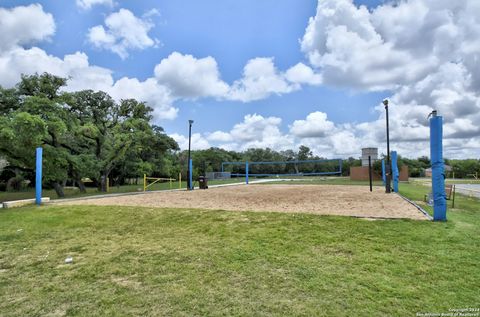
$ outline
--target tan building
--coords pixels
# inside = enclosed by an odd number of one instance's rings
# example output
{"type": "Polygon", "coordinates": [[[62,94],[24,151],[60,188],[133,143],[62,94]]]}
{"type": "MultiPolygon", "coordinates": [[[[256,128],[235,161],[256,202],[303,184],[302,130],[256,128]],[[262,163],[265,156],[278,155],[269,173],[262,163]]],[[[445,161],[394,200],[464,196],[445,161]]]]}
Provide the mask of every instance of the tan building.
{"type": "MultiPolygon", "coordinates": [[[[369,161],[368,159],[370,155],[372,165],[373,167],[374,162],[378,160],[378,148],[368,147],[370,148],[362,148],[362,157],[361,155],[362,166],[350,167],[350,180],[358,180],[362,181],[369,180],[369,170],[368,165],[369,161]]],[[[408,181],[409,177],[409,171],[408,166],[404,166],[406,165],[400,167],[399,174],[399,181],[408,181]]],[[[382,180],[382,175],[374,170],[373,171],[372,176],[374,180],[382,180]]]]}
{"type": "MultiPolygon", "coordinates": [[[[445,172],[446,176],[447,178],[453,170],[454,169],[450,166],[445,164],[444,167],[445,172]]],[[[431,168],[427,168],[426,170],[425,168],[425,177],[431,177],[432,175],[432,170],[431,168]]]]}
{"type": "MultiPolygon", "coordinates": [[[[369,179],[369,170],[367,165],[367,167],[363,166],[358,166],[354,167],[350,167],[350,180],[368,181],[369,179]]],[[[399,180],[402,181],[408,181],[409,179],[409,171],[408,166],[405,165],[401,166],[401,167],[399,171],[399,180]]],[[[373,175],[373,180],[382,180],[382,176],[381,173],[377,173],[373,170],[372,177],[373,175]]]]}

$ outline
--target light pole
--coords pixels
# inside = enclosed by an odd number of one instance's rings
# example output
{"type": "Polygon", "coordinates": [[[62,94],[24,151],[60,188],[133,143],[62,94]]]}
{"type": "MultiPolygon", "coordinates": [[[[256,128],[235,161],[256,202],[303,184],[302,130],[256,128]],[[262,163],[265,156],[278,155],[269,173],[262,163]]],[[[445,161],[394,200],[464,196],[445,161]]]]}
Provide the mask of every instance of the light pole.
{"type": "Polygon", "coordinates": [[[385,192],[387,193],[391,193],[391,169],[390,158],[389,137],[389,122],[388,103],[388,99],[384,99],[383,102],[386,112],[386,127],[387,145],[387,149],[386,170],[386,175],[385,192]]]}
{"type": "Polygon", "coordinates": [[[193,120],[189,120],[189,139],[188,152],[188,156],[187,179],[187,189],[190,190],[192,189],[192,179],[191,175],[192,171],[191,170],[192,166],[191,161],[191,133],[192,125],[194,121],[193,120]]]}

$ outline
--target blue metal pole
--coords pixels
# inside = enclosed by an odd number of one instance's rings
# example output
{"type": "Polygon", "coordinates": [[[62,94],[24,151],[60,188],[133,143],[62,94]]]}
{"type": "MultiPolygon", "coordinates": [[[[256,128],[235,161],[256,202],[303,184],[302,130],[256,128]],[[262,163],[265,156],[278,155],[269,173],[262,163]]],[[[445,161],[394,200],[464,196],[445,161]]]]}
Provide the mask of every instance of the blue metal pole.
{"type": "Polygon", "coordinates": [[[384,185],[386,184],[386,180],[385,167],[385,160],[383,159],[381,160],[382,166],[382,180],[384,185]]]}
{"type": "Polygon", "coordinates": [[[398,168],[397,157],[397,153],[396,151],[392,151],[391,153],[392,157],[392,164],[393,182],[393,188],[394,192],[398,193],[399,172],[398,168]]]}
{"type": "Polygon", "coordinates": [[[430,121],[430,150],[432,174],[432,189],[434,205],[434,220],[439,221],[446,221],[446,211],[447,207],[446,202],[444,165],[443,158],[442,136],[443,132],[443,120],[442,116],[437,116],[436,111],[433,111],[430,121]]]}
{"type": "Polygon", "coordinates": [[[342,175],[343,162],[342,159],[339,159],[339,173],[341,177],[342,175]]]}
{"type": "Polygon", "coordinates": [[[194,186],[193,185],[192,179],[193,167],[192,169],[193,165],[192,160],[191,158],[189,161],[189,176],[188,174],[189,180],[190,188],[188,189],[193,190],[194,186]]]}
{"type": "Polygon", "coordinates": [[[249,165],[248,161],[245,162],[246,176],[246,184],[249,184],[249,165]]]}
{"type": "Polygon", "coordinates": [[[36,200],[35,200],[37,205],[41,205],[42,189],[42,162],[43,148],[39,147],[37,148],[36,149],[36,200]]]}

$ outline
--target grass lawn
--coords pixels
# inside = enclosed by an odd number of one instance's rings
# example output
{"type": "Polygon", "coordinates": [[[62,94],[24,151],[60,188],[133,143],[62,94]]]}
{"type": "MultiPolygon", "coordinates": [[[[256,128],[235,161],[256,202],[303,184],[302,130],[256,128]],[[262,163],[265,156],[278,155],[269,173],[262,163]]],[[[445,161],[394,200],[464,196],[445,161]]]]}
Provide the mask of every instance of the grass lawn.
{"type": "MultiPolygon", "coordinates": [[[[122,316],[126,315],[211,316],[289,315],[295,316],[414,316],[417,312],[448,313],[449,309],[479,307],[478,286],[480,282],[480,201],[458,195],[457,201],[458,208],[448,213],[449,222],[443,223],[407,220],[373,221],[355,218],[296,214],[237,212],[121,207],[58,206],[28,207],[0,211],[0,316],[122,316]],[[73,264],[63,264],[66,256],[73,256],[73,264]]],[[[423,189],[420,185],[402,184],[402,190],[414,201],[423,189]]]]}

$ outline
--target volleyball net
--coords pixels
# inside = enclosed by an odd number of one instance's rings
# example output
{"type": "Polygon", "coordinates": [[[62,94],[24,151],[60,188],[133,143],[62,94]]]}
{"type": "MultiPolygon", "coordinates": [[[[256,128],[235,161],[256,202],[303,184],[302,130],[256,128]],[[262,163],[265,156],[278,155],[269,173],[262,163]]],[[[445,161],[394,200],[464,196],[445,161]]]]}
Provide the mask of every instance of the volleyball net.
{"type": "Polygon", "coordinates": [[[307,176],[330,175],[342,175],[342,159],[322,159],[320,160],[308,160],[286,161],[256,162],[244,161],[246,162],[222,162],[221,167],[221,172],[224,173],[228,172],[231,173],[231,177],[239,177],[248,175],[255,177],[286,176],[307,176]]]}

